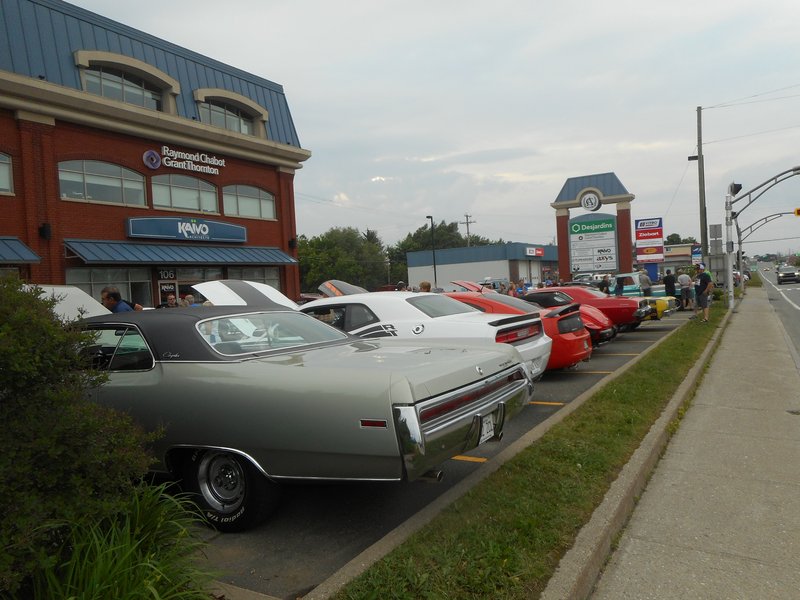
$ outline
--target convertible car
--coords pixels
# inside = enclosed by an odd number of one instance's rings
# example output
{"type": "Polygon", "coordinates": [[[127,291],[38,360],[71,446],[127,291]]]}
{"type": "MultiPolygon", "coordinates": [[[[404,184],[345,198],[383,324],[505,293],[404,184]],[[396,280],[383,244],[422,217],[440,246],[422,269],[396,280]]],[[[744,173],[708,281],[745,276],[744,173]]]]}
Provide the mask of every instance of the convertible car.
{"type": "Polygon", "coordinates": [[[396,337],[423,340],[443,340],[460,343],[492,341],[515,347],[529,366],[533,379],[538,378],[544,372],[551,351],[552,341],[543,331],[541,320],[538,315],[498,315],[486,314],[453,299],[437,293],[383,292],[355,294],[327,298],[303,304],[300,309],[342,330],[362,338],[396,337]]]}
{"type": "Polygon", "coordinates": [[[542,320],[545,332],[552,341],[552,348],[546,367],[547,371],[571,367],[591,358],[592,350],[591,338],[582,320],[579,305],[573,304],[561,307],[545,308],[515,297],[494,293],[466,292],[450,292],[445,295],[485,312],[495,314],[525,314],[538,313],[542,320]]]}
{"type": "Polygon", "coordinates": [[[110,314],[84,319],[80,324],[94,334],[91,358],[96,368],[108,371],[108,381],[94,392],[99,403],[127,412],[147,430],[163,430],[164,434],[155,444],[156,471],[182,480],[186,490],[194,494],[211,524],[222,531],[240,531],[261,522],[275,506],[279,482],[292,479],[390,481],[440,478],[439,466],[449,458],[502,435],[505,423],[528,402],[533,388],[528,369],[513,346],[506,344],[434,344],[417,340],[363,340],[349,335],[287,306],[260,307],[203,307],[110,314]]]}
{"type": "Polygon", "coordinates": [[[570,286],[568,287],[551,287],[532,290],[524,296],[524,300],[530,300],[547,307],[558,306],[575,302],[592,306],[600,310],[613,321],[614,325],[622,329],[634,329],[639,326],[644,319],[648,317],[653,310],[646,299],[610,296],[593,288],[581,286],[570,286]]]}

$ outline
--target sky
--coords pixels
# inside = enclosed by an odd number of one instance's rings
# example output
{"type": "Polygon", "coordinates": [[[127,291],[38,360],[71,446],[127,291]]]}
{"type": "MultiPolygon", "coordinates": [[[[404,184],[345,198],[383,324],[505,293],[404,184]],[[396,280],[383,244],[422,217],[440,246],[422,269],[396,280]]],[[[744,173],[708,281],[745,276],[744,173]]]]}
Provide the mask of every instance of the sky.
{"type": "Polygon", "coordinates": [[[635,199],[630,208],[634,219],[663,217],[665,233],[700,239],[698,163],[687,158],[697,154],[699,105],[701,117],[708,224],[724,224],[725,195],[731,182],[763,194],[738,216],[743,231],[753,230],[744,242],[745,254],[800,252],[800,217],[785,215],[764,222],[766,217],[800,208],[800,177],[791,176],[765,191],[766,182],[800,164],[800,34],[800,3],[795,0],[720,0],[659,2],[636,0],[533,2],[529,0],[495,0],[491,3],[462,0],[350,1],[202,0],[72,0],[74,4],[283,85],[302,147],[313,153],[294,177],[298,234],[317,236],[336,226],[375,230],[385,244],[394,244],[430,221],[459,222],[460,232],[496,239],[534,244],[555,243],[555,211],[550,207],[568,178],[613,171],[635,199]]]}

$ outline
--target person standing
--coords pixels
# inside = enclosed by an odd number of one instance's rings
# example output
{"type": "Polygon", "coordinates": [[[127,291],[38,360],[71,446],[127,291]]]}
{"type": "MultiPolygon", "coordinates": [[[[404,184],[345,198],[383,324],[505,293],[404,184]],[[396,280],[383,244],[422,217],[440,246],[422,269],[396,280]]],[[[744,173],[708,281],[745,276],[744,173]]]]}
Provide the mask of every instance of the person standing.
{"type": "Polygon", "coordinates": [[[663,279],[663,283],[665,288],[665,295],[668,297],[676,297],[676,277],[672,273],[670,269],[667,269],[665,275],[663,279]]]}
{"type": "Polygon", "coordinates": [[[113,313],[130,312],[134,309],[126,302],[122,300],[120,293],[116,288],[111,288],[111,291],[107,291],[106,287],[101,293],[101,303],[109,310],[113,313]]]}
{"type": "Polygon", "coordinates": [[[692,301],[691,294],[692,280],[690,276],[682,270],[679,269],[677,281],[680,287],[681,297],[681,306],[680,310],[690,310],[692,307],[692,301]]]}
{"type": "Polygon", "coordinates": [[[610,294],[610,278],[608,274],[605,274],[598,285],[598,290],[606,294],[610,294]]]}
{"type": "Polygon", "coordinates": [[[696,318],[701,310],[703,315],[702,322],[708,322],[709,314],[709,299],[714,286],[710,275],[705,269],[705,264],[701,262],[698,266],[698,283],[695,288],[696,295],[695,310],[695,314],[692,318],[696,318]]]}
{"type": "Polygon", "coordinates": [[[419,287],[419,291],[422,292],[431,292],[431,283],[428,281],[421,281],[419,287]]]}
{"type": "Polygon", "coordinates": [[[652,296],[652,282],[646,271],[643,268],[640,272],[639,280],[641,292],[641,296],[652,296]]]}

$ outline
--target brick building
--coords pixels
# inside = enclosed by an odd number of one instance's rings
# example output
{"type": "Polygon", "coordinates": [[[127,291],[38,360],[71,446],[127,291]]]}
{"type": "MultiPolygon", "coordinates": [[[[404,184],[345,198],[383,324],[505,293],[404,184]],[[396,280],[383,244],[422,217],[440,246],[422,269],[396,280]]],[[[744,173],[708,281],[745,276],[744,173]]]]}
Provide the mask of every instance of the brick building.
{"type": "Polygon", "coordinates": [[[77,285],[98,299],[102,286],[116,284],[125,297],[150,307],[162,302],[168,292],[188,293],[190,284],[213,279],[246,279],[270,283],[291,297],[299,296],[293,181],[295,172],[311,154],[300,146],[282,86],[58,0],[1,0],[0,12],[0,274],[14,272],[32,283],[77,285]]]}

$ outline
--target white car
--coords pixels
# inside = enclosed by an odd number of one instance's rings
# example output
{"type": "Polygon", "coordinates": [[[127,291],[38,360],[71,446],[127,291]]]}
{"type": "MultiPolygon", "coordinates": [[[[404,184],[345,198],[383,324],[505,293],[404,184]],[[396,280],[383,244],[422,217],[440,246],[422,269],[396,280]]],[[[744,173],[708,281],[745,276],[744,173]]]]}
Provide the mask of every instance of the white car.
{"type": "Polygon", "coordinates": [[[538,378],[544,371],[551,352],[552,340],[544,333],[541,321],[537,313],[522,315],[501,315],[484,313],[449,297],[433,293],[393,292],[375,292],[325,298],[303,304],[300,309],[342,330],[362,338],[395,337],[436,341],[461,339],[467,342],[491,341],[510,344],[517,350],[528,366],[533,378],[538,378]]]}

